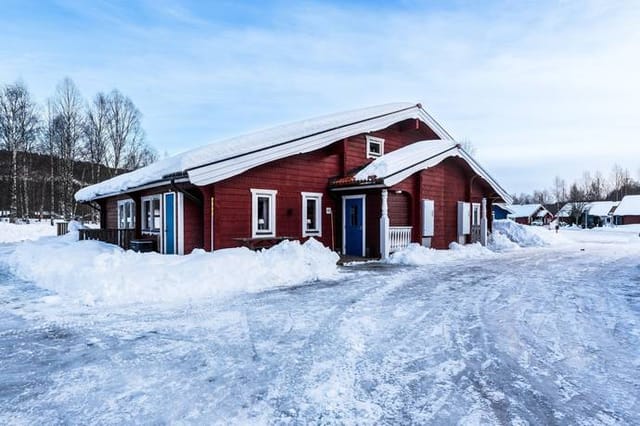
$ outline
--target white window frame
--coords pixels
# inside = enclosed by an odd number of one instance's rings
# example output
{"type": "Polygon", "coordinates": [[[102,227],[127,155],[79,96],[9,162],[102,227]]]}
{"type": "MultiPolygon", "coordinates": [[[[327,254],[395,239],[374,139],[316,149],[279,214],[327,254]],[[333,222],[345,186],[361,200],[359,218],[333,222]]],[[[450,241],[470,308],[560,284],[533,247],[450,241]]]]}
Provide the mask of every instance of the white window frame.
{"type": "Polygon", "coordinates": [[[367,158],[376,158],[380,157],[384,155],[384,145],[385,139],[367,135],[366,138],[366,154],[367,158]],[[378,153],[371,151],[371,145],[373,143],[379,144],[380,148],[380,152],[378,153]]]}
{"type": "MultiPolygon", "coordinates": [[[[161,234],[162,229],[163,225],[163,209],[162,194],[153,194],[155,195],[141,197],[141,221],[140,228],[142,232],[146,233],[157,234],[161,234]],[[145,201],[151,201],[151,207],[153,204],[153,200],[158,200],[159,204],[159,228],[155,229],[156,228],[151,229],[145,228],[147,217],[146,205],[145,201]]],[[[155,217],[153,215],[151,220],[155,221],[155,217]]]]}
{"type": "Polygon", "coordinates": [[[123,199],[117,201],[117,221],[119,229],[135,229],[135,202],[130,199],[123,199]],[[124,219],[121,214],[121,208],[124,210],[129,212],[129,223],[126,222],[126,214],[124,219]],[[124,222],[124,226],[120,226],[123,224],[124,222]]]}
{"type": "Polygon", "coordinates": [[[252,196],[252,215],[251,219],[252,227],[252,238],[269,237],[276,237],[276,200],[277,190],[261,189],[250,189],[252,196]],[[270,221],[268,230],[258,230],[258,197],[266,197],[270,199],[269,206],[269,215],[270,221]]]}
{"type": "Polygon", "coordinates": [[[481,210],[481,203],[472,203],[471,214],[471,226],[480,226],[482,217],[481,210]],[[476,215],[477,212],[477,217],[476,215]]]}
{"type": "Polygon", "coordinates": [[[322,193],[308,192],[302,192],[302,236],[305,237],[311,236],[316,237],[322,237],[322,199],[323,195],[322,193]],[[315,215],[316,213],[316,229],[310,230],[307,227],[307,214],[308,216],[307,201],[310,200],[315,200],[316,202],[315,215]]]}

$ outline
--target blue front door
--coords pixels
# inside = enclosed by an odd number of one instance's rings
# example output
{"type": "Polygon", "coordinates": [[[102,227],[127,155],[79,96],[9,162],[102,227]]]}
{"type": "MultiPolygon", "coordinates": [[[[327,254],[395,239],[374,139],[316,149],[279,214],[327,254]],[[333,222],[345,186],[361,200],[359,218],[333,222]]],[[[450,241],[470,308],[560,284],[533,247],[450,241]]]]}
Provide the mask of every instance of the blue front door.
{"type": "Polygon", "coordinates": [[[175,229],[175,193],[165,193],[164,196],[164,253],[169,254],[176,254],[175,229]]]}
{"type": "Polygon", "coordinates": [[[344,216],[345,226],[344,224],[345,234],[344,240],[345,242],[345,246],[344,250],[346,255],[361,256],[365,256],[364,249],[364,198],[344,198],[344,216]]]}

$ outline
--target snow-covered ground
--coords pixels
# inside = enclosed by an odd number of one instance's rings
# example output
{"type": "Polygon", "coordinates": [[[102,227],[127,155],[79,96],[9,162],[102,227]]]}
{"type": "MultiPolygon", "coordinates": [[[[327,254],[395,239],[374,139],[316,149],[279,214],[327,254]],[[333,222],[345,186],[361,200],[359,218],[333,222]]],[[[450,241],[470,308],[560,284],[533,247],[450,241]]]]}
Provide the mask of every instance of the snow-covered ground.
{"type": "MultiPolygon", "coordinates": [[[[147,280],[162,295],[168,288],[159,283],[167,270],[214,263],[213,256],[200,253],[182,258],[108,252],[100,276],[78,279],[99,296],[84,301],[80,289],[58,281],[72,282],[72,275],[27,275],[43,267],[39,260],[54,261],[36,248],[56,243],[59,263],[84,264],[85,275],[99,266],[88,248],[78,262],[66,257],[84,244],[47,239],[34,243],[0,245],[0,423],[263,423],[514,424],[639,424],[640,415],[640,229],[621,227],[602,230],[561,230],[558,234],[543,228],[523,228],[517,249],[504,232],[492,239],[492,250],[474,246],[443,252],[413,247],[385,263],[370,263],[337,269],[324,276],[279,273],[282,281],[243,286],[252,276],[249,266],[233,277],[242,289],[234,292],[200,294],[169,303],[161,296],[140,304],[104,296],[103,275],[119,280],[130,256],[138,256],[149,275],[147,280]],[[542,240],[542,244],[528,244],[534,233],[542,240]],[[38,254],[25,262],[29,252],[38,254]]],[[[278,249],[303,253],[292,261],[293,271],[310,261],[301,246],[278,249]]],[[[213,268],[206,275],[194,270],[185,282],[215,280],[213,268]]],[[[175,277],[167,272],[166,279],[176,285],[175,277]]],[[[127,293],[127,286],[121,284],[117,291],[127,293]]],[[[312,264],[321,269],[325,259],[312,264]]],[[[145,285],[131,281],[128,286],[145,285]]]]}
{"type": "Polygon", "coordinates": [[[35,240],[43,236],[52,236],[56,235],[56,229],[55,225],[51,225],[50,221],[46,220],[41,221],[31,220],[29,224],[14,224],[2,221],[0,221],[0,243],[4,243],[17,242],[27,240],[35,240]]]}

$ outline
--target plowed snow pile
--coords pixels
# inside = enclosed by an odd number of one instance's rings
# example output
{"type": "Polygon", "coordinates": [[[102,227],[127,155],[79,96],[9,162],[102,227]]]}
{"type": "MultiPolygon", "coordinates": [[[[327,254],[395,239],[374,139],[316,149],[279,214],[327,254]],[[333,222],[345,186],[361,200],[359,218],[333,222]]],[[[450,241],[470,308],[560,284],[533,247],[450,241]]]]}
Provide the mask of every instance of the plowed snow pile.
{"type": "Polygon", "coordinates": [[[439,264],[443,262],[491,256],[495,255],[492,251],[483,246],[478,243],[466,245],[461,245],[454,242],[450,244],[449,250],[438,250],[421,246],[420,244],[414,243],[403,249],[393,253],[389,258],[388,263],[394,264],[420,266],[424,265],[439,264]]]}
{"type": "Polygon", "coordinates": [[[125,251],[115,246],[95,241],[73,241],[67,236],[42,239],[36,242],[26,242],[18,245],[6,262],[17,277],[35,282],[39,286],[50,290],[66,300],[70,299],[88,304],[120,304],[136,302],[182,302],[220,296],[241,291],[255,292],[275,287],[296,285],[309,281],[333,278],[337,272],[337,255],[312,238],[303,244],[296,241],[285,241],[268,250],[255,252],[245,248],[222,249],[211,253],[200,250],[185,256],[176,256],[125,251]]]}
{"type": "MultiPolygon", "coordinates": [[[[519,224],[511,220],[505,219],[507,220],[493,220],[493,234],[500,234],[506,237],[511,241],[521,247],[529,247],[544,246],[549,244],[549,241],[545,241],[545,239],[536,232],[531,229],[532,227],[519,224]]],[[[547,228],[543,230],[549,232],[547,228]]],[[[503,241],[499,236],[498,239],[503,241]]]]}

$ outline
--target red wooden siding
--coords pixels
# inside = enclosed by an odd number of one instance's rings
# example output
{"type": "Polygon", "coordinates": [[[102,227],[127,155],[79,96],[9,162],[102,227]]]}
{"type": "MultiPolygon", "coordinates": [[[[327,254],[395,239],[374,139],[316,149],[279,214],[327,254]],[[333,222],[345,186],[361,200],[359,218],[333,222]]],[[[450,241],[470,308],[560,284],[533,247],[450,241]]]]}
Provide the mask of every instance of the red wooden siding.
{"type": "Polygon", "coordinates": [[[183,204],[184,206],[183,213],[184,233],[183,237],[184,245],[184,254],[188,254],[196,248],[203,248],[203,230],[204,232],[203,221],[202,208],[194,201],[185,196],[183,204]]]}
{"type": "Polygon", "coordinates": [[[411,226],[412,221],[411,208],[411,198],[408,192],[395,193],[397,192],[391,190],[388,196],[388,213],[390,221],[390,226],[411,226]]]}
{"type": "MultiPolygon", "coordinates": [[[[415,174],[394,186],[390,191],[401,190],[413,200],[412,221],[414,242],[421,242],[421,213],[420,199],[434,199],[434,234],[431,247],[442,249],[448,248],[449,244],[457,240],[458,227],[457,218],[457,203],[460,201],[480,203],[483,197],[488,197],[488,190],[478,179],[472,179],[473,174],[467,165],[461,160],[454,158],[450,158],[433,167],[415,174]]],[[[390,215],[390,222],[394,220],[390,215]]]]}
{"type": "MultiPolygon", "coordinates": [[[[277,190],[276,201],[276,236],[302,238],[302,192],[317,192],[323,194],[321,214],[322,226],[322,236],[317,238],[327,246],[331,246],[331,217],[324,212],[327,207],[331,207],[336,217],[339,213],[332,196],[327,190],[328,178],[340,174],[341,160],[331,147],[309,153],[301,154],[254,168],[240,175],[214,184],[204,188],[203,192],[209,191],[215,197],[214,222],[215,248],[235,247],[239,244],[233,238],[251,238],[251,226],[252,188],[257,189],[277,190]]],[[[205,236],[205,247],[210,247],[209,236],[205,236]]],[[[204,227],[210,231],[208,224],[204,227]]]]}
{"type": "Polygon", "coordinates": [[[625,225],[636,224],[640,224],[640,215],[628,215],[624,216],[620,216],[622,217],[622,224],[625,225]]]}

